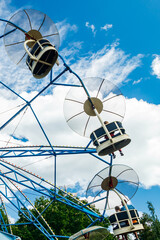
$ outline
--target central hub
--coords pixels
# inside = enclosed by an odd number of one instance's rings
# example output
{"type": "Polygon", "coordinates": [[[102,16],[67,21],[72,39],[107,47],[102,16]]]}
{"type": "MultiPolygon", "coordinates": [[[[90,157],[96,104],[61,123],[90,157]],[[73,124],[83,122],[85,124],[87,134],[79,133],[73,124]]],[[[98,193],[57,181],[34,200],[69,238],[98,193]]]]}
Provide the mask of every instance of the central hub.
{"type": "MultiPolygon", "coordinates": [[[[84,104],[84,110],[87,115],[92,116],[96,116],[95,112],[94,111],[91,103],[89,99],[87,99],[84,104]]],[[[101,111],[102,113],[103,108],[103,104],[101,100],[98,98],[92,97],[90,98],[94,106],[100,115],[101,111]]]]}
{"type": "Polygon", "coordinates": [[[112,176],[106,178],[102,181],[101,186],[101,188],[106,191],[113,189],[117,186],[118,182],[117,178],[116,178],[112,176]]]}
{"type": "MultiPolygon", "coordinates": [[[[36,41],[42,39],[42,36],[40,32],[36,30],[33,29],[31,30],[26,33],[25,40],[26,41],[30,39],[32,39],[36,41]]],[[[32,43],[27,43],[27,45],[29,48],[33,48],[32,47],[34,44],[34,42],[30,42],[32,43]]]]}

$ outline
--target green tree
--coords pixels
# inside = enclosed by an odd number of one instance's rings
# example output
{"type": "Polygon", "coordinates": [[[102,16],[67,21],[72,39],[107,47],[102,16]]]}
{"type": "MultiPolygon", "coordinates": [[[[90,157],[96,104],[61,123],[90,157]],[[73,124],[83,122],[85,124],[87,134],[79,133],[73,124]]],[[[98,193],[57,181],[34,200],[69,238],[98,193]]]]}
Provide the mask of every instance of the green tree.
{"type": "Polygon", "coordinates": [[[140,234],[139,236],[141,240],[159,240],[160,238],[160,223],[156,214],[155,213],[155,209],[152,203],[148,201],[147,204],[148,204],[148,208],[150,212],[150,214],[144,213],[143,214],[141,218],[141,223],[143,224],[144,228],[144,229],[140,234]]]}
{"type": "MultiPolygon", "coordinates": [[[[40,213],[44,211],[43,216],[44,218],[52,229],[57,235],[61,235],[70,236],[79,231],[82,229],[86,228],[91,222],[87,215],[69,206],[58,201],[55,201],[51,204],[52,199],[48,199],[42,196],[36,199],[34,204],[37,209],[40,213]],[[44,209],[48,206],[46,210],[44,209]]],[[[45,240],[47,239],[33,224],[31,225],[27,225],[15,226],[14,229],[14,234],[19,236],[24,240],[45,240]]],[[[110,225],[109,221],[106,217],[103,222],[97,223],[97,225],[107,227],[110,225]]],[[[26,220],[23,215],[23,214],[19,212],[19,218],[17,222],[18,223],[22,223],[26,222],[26,220]]],[[[108,232],[107,240],[111,240],[115,239],[113,235],[108,232]]],[[[38,214],[34,208],[30,211],[36,216],[38,216],[38,214]]],[[[95,207],[91,207],[94,211],[99,212],[99,210],[94,208],[95,207]]],[[[40,217],[39,221],[46,227],[44,223],[40,217]]],[[[71,197],[68,196],[69,200],[71,197]]]]}

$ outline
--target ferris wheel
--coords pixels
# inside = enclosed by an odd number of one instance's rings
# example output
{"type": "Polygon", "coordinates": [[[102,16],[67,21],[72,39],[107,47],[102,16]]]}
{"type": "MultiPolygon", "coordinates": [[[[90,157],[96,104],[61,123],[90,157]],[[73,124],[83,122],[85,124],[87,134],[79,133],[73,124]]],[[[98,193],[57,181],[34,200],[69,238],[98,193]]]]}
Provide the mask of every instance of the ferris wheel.
{"type": "MultiPolygon", "coordinates": [[[[107,230],[99,226],[93,226],[97,221],[101,221],[105,216],[105,206],[102,216],[96,213],[87,205],[72,197],[73,200],[69,200],[64,196],[62,197],[56,192],[60,190],[57,186],[56,175],[57,173],[56,168],[57,156],[73,154],[91,154],[100,160],[109,165],[109,169],[113,169],[112,164],[114,152],[128,145],[131,140],[121,123],[125,114],[125,105],[124,98],[118,87],[108,80],[97,77],[89,77],[82,80],[66,63],[62,56],[58,53],[60,40],[57,28],[53,21],[45,14],[36,10],[26,9],[17,12],[8,20],[0,19],[1,21],[6,23],[4,34],[2,35],[6,51],[9,57],[17,66],[28,69],[37,80],[49,76],[49,81],[46,86],[33,96],[29,101],[8,86],[4,83],[0,81],[1,85],[21,100],[24,103],[0,126],[0,130],[5,130],[6,127],[22,113],[23,113],[29,108],[48,144],[49,145],[31,146],[7,146],[0,149],[2,159],[0,164],[3,169],[0,180],[2,181],[5,187],[15,199],[16,204],[16,208],[20,210],[19,206],[23,207],[26,211],[30,210],[20,202],[19,193],[34,208],[34,205],[29,201],[27,196],[18,188],[16,184],[26,188],[28,187],[33,191],[38,191],[48,197],[55,199],[76,209],[85,213],[91,219],[93,216],[96,220],[92,221],[91,225],[77,233],[75,233],[68,239],[94,239],[95,236],[101,236],[101,240],[107,236],[107,230]],[[33,108],[32,103],[49,88],[55,84],[65,86],[72,86],[66,97],[64,103],[64,113],[66,121],[71,129],[82,136],[91,138],[87,146],[81,147],[54,146],[45,131],[33,108]],[[25,157],[34,157],[37,156],[52,156],[54,159],[54,183],[48,185],[47,181],[19,167],[11,165],[10,163],[2,160],[6,158],[25,157]],[[79,85],[70,84],[62,84],[58,82],[59,78],[68,71],[79,80],[79,85]],[[53,78],[52,73],[55,64],[59,66],[62,62],[64,69],[58,75],[53,78]],[[100,156],[107,156],[111,161],[103,160],[100,156]],[[16,189],[16,195],[12,190],[12,188],[16,189]],[[53,192],[49,189],[53,186],[53,192]],[[27,184],[23,184],[26,180],[27,184]]],[[[34,221],[34,225],[50,240],[60,237],[68,238],[68,236],[57,236],[41,215],[42,219],[48,230],[40,223],[36,217],[32,215],[34,221]]],[[[104,177],[104,183],[102,189],[107,191],[107,202],[108,204],[109,190],[106,186],[108,179],[112,179],[110,174],[108,177],[104,177]]],[[[1,194],[11,203],[10,197],[6,196],[2,190],[1,194]]],[[[94,189],[89,185],[87,192],[88,195],[94,189]]],[[[118,180],[112,176],[113,181],[117,187],[118,180]]],[[[29,222],[32,219],[28,218],[29,222]]]]}

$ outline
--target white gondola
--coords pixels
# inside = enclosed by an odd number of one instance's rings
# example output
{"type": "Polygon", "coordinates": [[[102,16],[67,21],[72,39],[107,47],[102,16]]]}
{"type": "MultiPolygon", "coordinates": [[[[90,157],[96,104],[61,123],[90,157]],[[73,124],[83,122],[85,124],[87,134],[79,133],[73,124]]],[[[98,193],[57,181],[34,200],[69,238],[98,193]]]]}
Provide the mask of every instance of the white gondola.
{"type": "Polygon", "coordinates": [[[45,77],[50,71],[53,66],[56,62],[58,57],[58,53],[54,46],[46,39],[40,39],[36,41],[34,40],[26,40],[24,44],[24,47],[28,55],[26,59],[26,63],[35,78],[39,79],[45,77]],[[26,47],[28,46],[32,48],[30,50],[26,47]]]}
{"type": "Polygon", "coordinates": [[[0,240],[21,240],[21,238],[8,233],[1,231],[0,232],[0,240]]]}
{"type": "Polygon", "coordinates": [[[105,124],[108,134],[109,134],[109,138],[108,136],[106,133],[106,132],[103,127],[98,128],[98,129],[91,133],[90,137],[93,142],[93,145],[95,145],[97,150],[98,155],[103,156],[119,150],[129,144],[131,140],[129,136],[125,133],[125,129],[123,127],[121,122],[117,121],[109,123],[106,126],[105,124]]]}
{"type": "Polygon", "coordinates": [[[106,239],[107,235],[108,237],[108,232],[107,228],[106,228],[99,226],[91,226],[93,227],[86,228],[82,230],[81,230],[75,234],[70,237],[69,240],[87,240],[102,239],[100,240],[106,239]]]}
{"type": "Polygon", "coordinates": [[[137,232],[144,229],[143,225],[140,222],[139,216],[137,210],[135,209],[131,209],[133,210],[129,210],[130,216],[130,220],[127,211],[123,211],[115,213],[109,217],[109,220],[113,228],[113,232],[115,236],[127,234],[137,232]]]}

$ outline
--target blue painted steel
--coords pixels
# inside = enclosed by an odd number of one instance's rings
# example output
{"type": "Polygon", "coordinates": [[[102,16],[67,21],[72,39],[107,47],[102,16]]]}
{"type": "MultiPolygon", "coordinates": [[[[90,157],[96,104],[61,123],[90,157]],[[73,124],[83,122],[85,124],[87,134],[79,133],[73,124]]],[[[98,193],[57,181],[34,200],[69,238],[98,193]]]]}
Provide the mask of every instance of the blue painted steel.
{"type": "MultiPolygon", "coordinates": [[[[27,219],[31,222],[50,240],[56,239],[55,237],[51,237],[47,230],[44,227],[32,213],[33,212],[29,211],[25,204],[21,201],[21,200],[14,192],[10,187],[3,179],[1,176],[0,179],[7,188],[13,195],[17,201],[18,205],[17,203],[18,206],[17,206],[13,203],[13,199],[12,201],[9,196],[5,196],[3,192],[1,190],[1,194],[13,205],[17,208],[17,210],[21,212],[25,217],[27,219]],[[21,209],[23,208],[21,207],[25,208],[25,211],[21,209]],[[29,214],[25,214],[25,212],[27,213],[29,214]]],[[[3,174],[0,174],[0,175],[4,177],[3,174]]]]}
{"type": "MultiPolygon", "coordinates": [[[[55,154],[54,161],[54,187],[55,185],[54,190],[54,191],[56,195],[56,174],[57,164],[56,160],[56,156],[55,154]]],[[[53,196],[55,197],[57,196],[53,196]]]]}
{"type": "Polygon", "coordinates": [[[17,112],[16,114],[15,114],[7,121],[0,127],[0,131],[5,127],[17,116],[30,104],[28,103],[26,104],[18,111],[17,112]]]}
{"type": "Polygon", "coordinates": [[[32,107],[31,106],[30,104],[30,108],[35,118],[38,123],[38,124],[40,127],[45,137],[51,148],[51,151],[52,149],[54,156],[55,154],[55,152],[53,147],[48,137],[47,136],[47,135],[44,130],[42,126],[35,113],[32,107]]]}
{"type": "MultiPolygon", "coordinates": [[[[12,116],[9,120],[0,127],[0,131],[1,130],[5,127],[17,116],[28,106],[30,106],[31,103],[42,93],[51,85],[52,85],[54,81],[55,81],[67,71],[67,68],[65,69],[56,77],[46,86],[29,101],[18,111],[17,112],[17,113],[12,116]]],[[[7,88],[11,90],[9,91],[15,92],[12,90],[8,87],[7,88]]],[[[19,96],[18,94],[15,95],[19,96]]]]}
{"type": "Polygon", "coordinates": [[[71,237],[69,236],[65,236],[59,235],[55,235],[55,237],[60,238],[67,238],[67,239],[71,237]]]}
{"type": "MultiPolygon", "coordinates": [[[[26,188],[48,197],[54,201],[56,200],[67,205],[85,213],[89,217],[92,222],[91,225],[100,220],[105,216],[100,216],[94,211],[87,207],[91,203],[84,205],[78,200],[75,202],[76,199],[70,196],[71,200],[70,200],[63,196],[58,193],[60,189],[56,187],[56,156],[60,155],[77,154],[90,154],[103,162],[107,163],[108,165],[112,165],[112,158],[110,164],[93,153],[97,153],[95,148],[89,148],[91,141],[89,143],[86,147],[82,148],[74,147],[71,148],[67,147],[56,147],[52,145],[34,111],[32,107],[31,107],[31,103],[50,86],[56,85],[69,86],[83,87],[94,110],[94,106],[91,99],[89,94],[81,78],[74,72],[71,69],[65,62],[63,58],[59,55],[64,65],[65,69],[52,80],[52,69],[50,75],[50,82],[29,101],[27,101],[17,93],[5,84],[1,82],[0,83],[1,84],[14,94],[21,98],[25,102],[23,107],[18,111],[0,127],[0,131],[5,127],[25,109],[29,106],[31,109],[33,114],[37,121],[39,126],[48,142],[49,146],[28,147],[20,148],[0,148],[1,157],[6,158],[20,157],[43,156],[55,156],[54,185],[50,185],[49,184],[50,188],[48,188],[44,185],[48,183],[43,179],[36,178],[42,182],[37,182],[30,177],[28,177],[14,169],[10,164],[0,160],[0,166],[4,168],[5,172],[0,171],[0,179],[5,188],[5,193],[1,192],[2,195],[18,210],[28,219],[29,223],[33,224],[50,240],[59,237],[70,238],[67,236],[58,236],[49,234],[47,230],[42,226],[38,219],[43,213],[43,212],[36,218],[28,209],[18,196],[19,195],[15,194],[7,183],[8,181],[16,183],[26,188]],[[73,74],[79,79],[81,86],[80,85],[57,83],[56,81],[67,71],[73,74]],[[26,211],[21,210],[22,205],[26,211]],[[13,198],[16,199],[16,203],[13,202],[13,198]],[[8,192],[9,190],[12,194],[12,197],[8,192]],[[49,189],[53,186],[54,190],[49,189]],[[97,218],[93,221],[92,217],[97,218]]],[[[15,24],[7,20],[1,19],[0,20],[10,24],[16,28],[7,33],[3,34],[0,38],[1,38],[9,34],[18,29],[24,33],[28,33],[26,31],[15,24]]]]}
{"type": "MultiPolygon", "coordinates": [[[[3,184],[4,184],[6,191],[5,193],[0,191],[1,195],[2,195],[19,211],[20,211],[29,222],[22,224],[32,224],[36,227],[50,240],[56,239],[58,237],[69,238],[69,236],[67,236],[51,235],[39,221],[38,219],[48,207],[48,206],[36,217],[34,216],[32,212],[30,212],[28,208],[28,204],[30,204],[30,202],[26,196],[19,190],[19,193],[21,193],[21,197],[16,193],[12,189],[12,187],[8,185],[8,182],[12,183],[18,190],[20,188],[16,187],[15,183],[20,185],[26,188],[41,194],[44,196],[48,197],[53,200],[52,203],[56,200],[67,205],[76,209],[79,211],[81,211],[87,215],[93,223],[101,218],[98,214],[83,204],[78,200],[77,200],[72,196],[68,195],[67,193],[62,190],[61,191],[71,197],[68,199],[56,192],[60,189],[56,187],[56,191],[50,189],[51,187],[55,187],[51,184],[50,184],[43,179],[36,177],[37,181],[33,180],[31,174],[28,173],[30,177],[27,177],[25,172],[28,172],[18,167],[17,166],[17,170],[15,170],[13,165],[2,160],[0,160],[0,165],[3,170],[3,173],[1,170],[0,175],[0,179],[3,184]],[[20,170],[25,173],[18,172],[19,168],[20,170]],[[92,217],[96,218],[96,220],[92,220],[92,217]],[[25,199],[25,203],[22,198],[23,196],[25,199]],[[41,185],[38,181],[40,179],[41,183],[41,185]],[[69,199],[73,199],[75,201],[73,201],[69,199]],[[48,186],[45,185],[48,184],[48,186]],[[24,210],[22,208],[23,206],[24,210]]],[[[7,227],[10,224],[6,224],[7,227]]]]}
{"type": "Polygon", "coordinates": [[[0,226],[1,226],[3,231],[8,232],[8,230],[5,224],[5,222],[1,212],[0,213],[0,226]]]}
{"type": "MultiPolygon", "coordinates": [[[[12,22],[11,21],[0,18],[0,22],[1,21],[8,23],[21,31],[25,33],[26,33],[28,32],[18,26],[12,22]]],[[[7,32],[7,34],[8,34],[8,33],[7,32]]]]}
{"type": "Polygon", "coordinates": [[[10,91],[20,98],[27,103],[29,102],[26,100],[12,89],[5,84],[1,81],[0,82],[1,86],[2,85],[10,91]]]}
{"type": "Polygon", "coordinates": [[[89,147],[92,142],[92,141],[91,139],[85,148],[86,149],[89,147]]]}
{"type": "MultiPolygon", "coordinates": [[[[105,197],[98,199],[88,203],[84,205],[85,207],[95,203],[103,200],[107,198],[105,197]]],[[[103,218],[103,215],[102,216],[103,218]]]]}
{"type": "Polygon", "coordinates": [[[63,62],[64,66],[68,69],[70,73],[74,74],[79,80],[82,85],[82,86],[84,89],[91,103],[92,106],[93,104],[91,100],[91,98],[88,91],[87,90],[82,80],[79,76],[78,74],[77,74],[73,71],[72,70],[65,62],[62,56],[59,54],[59,56],[63,62]]]}
{"type": "Polygon", "coordinates": [[[88,227],[91,227],[92,226],[98,221],[100,221],[100,219],[97,219],[96,221],[91,223],[88,227]]]}
{"type": "MultiPolygon", "coordinates": [[[[52,148],[49,147],[51,146],[27,146],[29,147],[23,146],[25,147],[16,147],[0,148],[0,157],[3,158],[11,158],[28,157],[47,156],[54,156],[54,154],[52,148]]],[[[53,146],[55,153],[56,156],[61,155],[80,154],[90,154],[96,157],[100,160],[103,160],[96,155],[92,154],[97,152],[95,148],[88,148],[86,149],[82,147],[65,147],[61,146],[57,147],[58,146],[53,146]]],[[[104,159],[103,162],[107,163],[108,164],[104,159]]]]}
{"type": "Polygon", "coordinates": [[[0,38],[1,38],[8,35],[16,30],[16,28],[0,36],[0,38]]]}
{"type": "Polygon", "coordinates": [[[66,67],[63,71],[52,80],[51,80],[49,84],[44,87],[39,93],[36,93],[38,94],[31,99],[30,104],[32,102],[41,94],[47,89],[48,89],[49,85],[50,86],[59,78],[67,71],[69,70],[67,69],[66,67]]]}
{"type": "MultiPolygon", "coordinates": [[[[6,170],[4,173],[0,172],[1,180],[2,180],[4,184],[5,184],[3,180],[2,179],[2,177],[9,180],[21,185],[31,190],[44,195],[54,200],[55,200],[55,194],[56,196],[56,200],[57,200],[77,209],[85,213],[97,218],[98,217],[99,219],[99,215],[96,212],[92,211],[88,208],[85,208],[83,203],[83,205],[80,201],[77,201],[79,204],[77,204],[68,199],[67,199],[56,192],[52,190],[47,188],[47,187],[42,185],[42,183],[48,183],[44,180],[42,179],[41,178],[42,182],[41,184],[28,177],[14,169],[11,168],[9,163],[0,160],[0,166],[4,167],[6,170]],[[17,177],[15,178],[12,173],[16,174],[17,177]],[[79,205],[80,203],[82,204],[80,205],[79,205]]],[[[56,186],[52,185],[51,186],[56,188],[56,190],[60,190],[56,186]]],[[[71,198],[75,200],[75,198],[73,197],[71,198]]],[[[63,192],[66,194],[67,193],[61,190],[63,192]]],[[[8,187],[6,184],[5,187],[6,185],[8,189],[8,187]]],[[[24,172],[26,171],[24,170],[23,170],[24,172]]]]}
{"type": "Polygon", "coordinates": [[[66,86],[69,87],[67,86],[76,87],[83,87],[81,85],[69,84],[57,83],[53,83],[53,85],[62,86],[66,86]]]}
{"type": "Polygon", "coordinates": [[[110,165],[112,164],[108,162],[96,155],[92,153],[89,154],[95,157],[101,161],[109,165],[110,165]]]}

